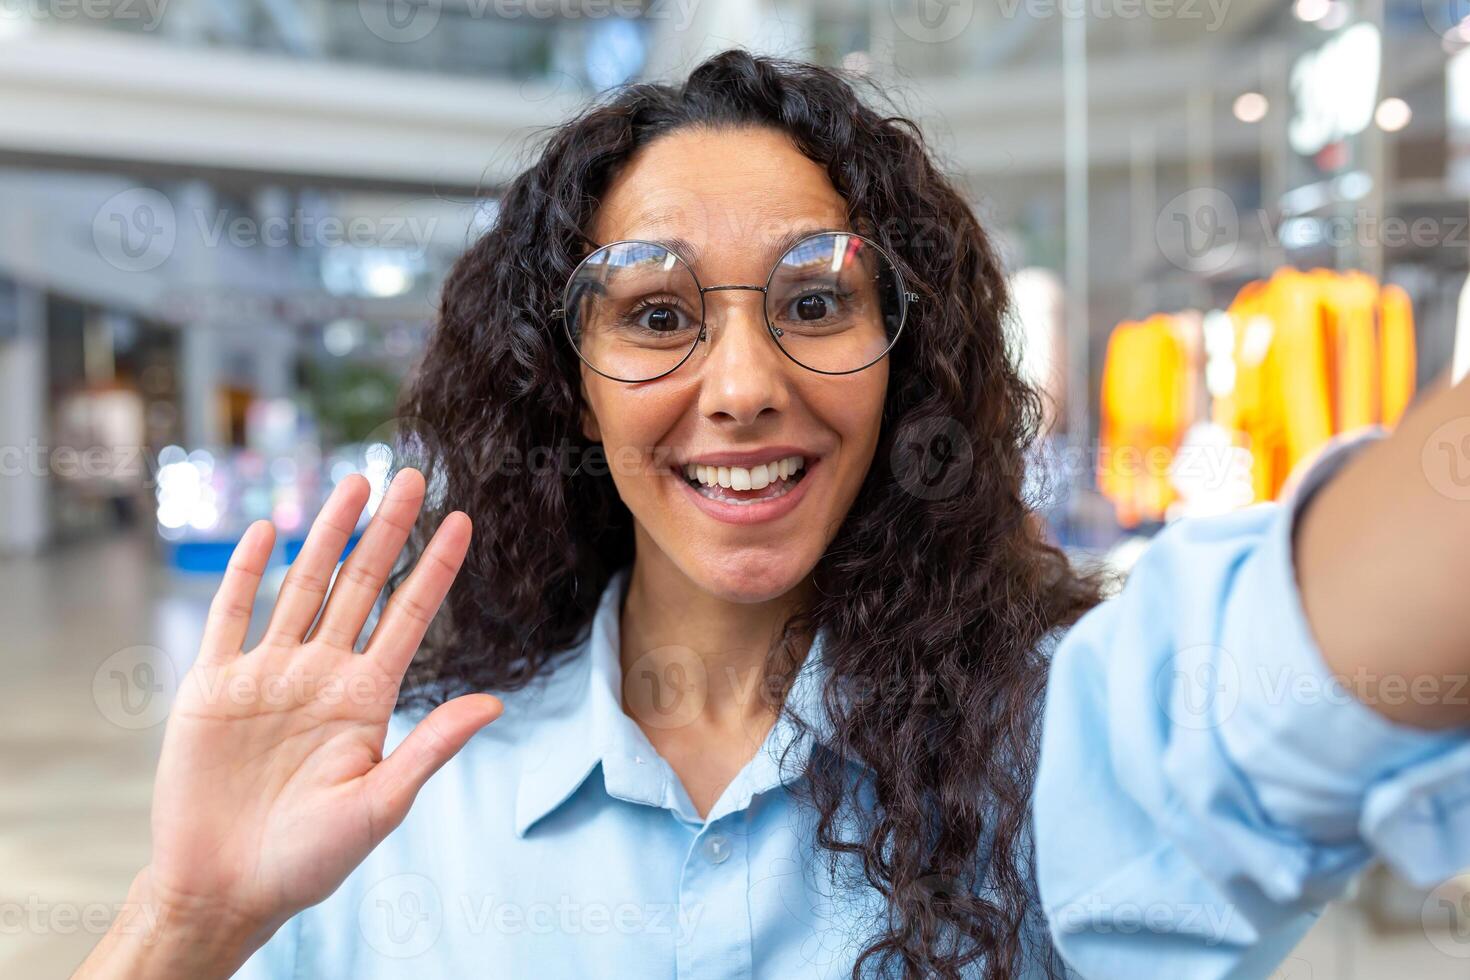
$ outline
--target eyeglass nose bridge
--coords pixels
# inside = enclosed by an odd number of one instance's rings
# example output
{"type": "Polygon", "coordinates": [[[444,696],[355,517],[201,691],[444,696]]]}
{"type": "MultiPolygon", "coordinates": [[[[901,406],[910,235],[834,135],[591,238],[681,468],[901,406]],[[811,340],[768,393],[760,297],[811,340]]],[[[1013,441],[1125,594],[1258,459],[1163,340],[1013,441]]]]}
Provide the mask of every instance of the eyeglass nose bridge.
{"type": "MultiPolygon", "coordinates": [[[[709,292],[741,290],[758,292],[764,294],[768,294],[768,287],[764,285],[732,284],[725,284],[721,285],[699,286],[701,297],[709,292]]],[[[702,319],[698,342],[708,342],[708,324],[702,319]]],[[[782,331],[769,322],[770,318],[766,317],[768,330],[772,330],[777,337],[782,336],[782,331]]]]}

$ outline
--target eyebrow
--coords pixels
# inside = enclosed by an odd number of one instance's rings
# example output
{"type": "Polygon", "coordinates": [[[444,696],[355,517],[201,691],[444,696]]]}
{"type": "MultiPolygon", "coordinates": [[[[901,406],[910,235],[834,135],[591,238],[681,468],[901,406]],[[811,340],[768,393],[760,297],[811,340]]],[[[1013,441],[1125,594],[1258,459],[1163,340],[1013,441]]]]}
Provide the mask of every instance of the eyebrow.
{"type": "MultiPolygon", "coordinates": [[[[770,252],[773,258],[783,254],[800,240],[820,234],[843,234],[850,235],[856,233],[846,228],[813,227],[792,229],[770,243],[770,252]]],[[[682,237],[672,236],[661,238],[636,238],[631,240],[646,241],[666,248],[676,253],[693,266],[699,264],[701,251],[692,243],[682,237]]]]}

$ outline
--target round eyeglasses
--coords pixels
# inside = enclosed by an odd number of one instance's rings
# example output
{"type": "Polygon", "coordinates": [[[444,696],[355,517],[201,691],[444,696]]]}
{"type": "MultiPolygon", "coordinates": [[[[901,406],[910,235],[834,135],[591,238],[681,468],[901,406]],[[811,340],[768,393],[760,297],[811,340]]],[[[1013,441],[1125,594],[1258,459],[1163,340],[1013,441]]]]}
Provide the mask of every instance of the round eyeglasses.
{"type": "Polygon", "coordinates": [[[878,244],[858,234],[820,231],[797,241],[776,261],[764,285],[701,285],[690,264],[668,246],[643,240],[621,240],[598,248],[579,263],[567,281],[559,314],[577,355],[594,371],[613,380],[634,383],[656,380],[680,367],[708,335],[705,320],[705,293],[723,290],[748,290],[763,293],[766,326],[781,351],[798,365],[821,374],[838,375],[858,372],[880,360],[896,342],[915,294],[908,292],[895,262],[878,244]]]}

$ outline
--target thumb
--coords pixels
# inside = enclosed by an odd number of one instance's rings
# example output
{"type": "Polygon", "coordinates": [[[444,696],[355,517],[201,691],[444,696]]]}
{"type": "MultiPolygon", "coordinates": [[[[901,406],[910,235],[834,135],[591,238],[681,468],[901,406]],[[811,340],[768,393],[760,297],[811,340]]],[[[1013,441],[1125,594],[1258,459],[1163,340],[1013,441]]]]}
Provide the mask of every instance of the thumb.
{"type": "Polygon", "coordinates": [[[385,835],[401,823],[421,788],[476,732],[500,716],[504,708],[499,699],[487,694],[470,694],[453,699],[438,706],[419,722],[401,743],[365,776],[370,805],[373,809],[373,824],[385,835]]]}

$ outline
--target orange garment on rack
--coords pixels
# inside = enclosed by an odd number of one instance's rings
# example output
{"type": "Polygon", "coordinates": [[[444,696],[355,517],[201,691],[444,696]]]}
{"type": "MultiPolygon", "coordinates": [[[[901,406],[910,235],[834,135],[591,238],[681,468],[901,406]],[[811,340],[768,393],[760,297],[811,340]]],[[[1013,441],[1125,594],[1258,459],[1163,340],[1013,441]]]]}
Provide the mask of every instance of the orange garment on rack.
{"type": "Polygon", "coordinates": [[[1215,422],[1240,434],[1251,457],[1252,483],[1256,500],[1273,499],[1295,465],[1327,441],[1334,431],[1329,363],[1329,334],[1324,322],[1322,289],[1313,276],[1285,267],[1263,283],[1253,283],[1242,289],[1228,311],[1235,325],[1236,374],[1233,393],[1216,399],[1214,414],[1215,422]]]}
{"type": "Polygon", "coordinates": [[[1270,367],[1266,363],[1275,330],[1266,310],[1266,283],[1257,281],[1243,287],[1227,311],[1233,330],[1234,373],[1227,390],[1213,398],[1212,417],[1215,424],[1235,434],[1237,443],[1252,453],[1251,475],[1254,499],[1260,500],[1269,493],[1274,455],[1284,452],[1284,436],[1280,429],[1279,401],[1272,385],[1267,382],[1270,367]]]}
{"type": "Polygon", "coordinates": [[[1379,423],[1393,425],[1413,397],[1415,356],[1412,308],[1408,295],[1397,286],[1382,287],[1367,273],[1282,268],[1266,281],[1246,285],[1228,310],[1235,327],[1235,380],[1233,390],[1215,398],[1213,417],[1218,424],[1236,432],[1251,455],[1255,500],[1275,499],[1292,470],[1336,434],[1379,423]]]}
{"type": "Polygon", "coordinates": [[[1192,419],[1189,338],[1168,315],[1158,314],[1140,322],[1126,321],[1115,328],[1107,345],[1101,385],[1101,413],[1098,487],[1113,502],[1119,523],[1131,528],[1146,520],[1161,520],[1175,495],[1167,472],[1173,451],[1192,419]]]}
{"type": "Polygon", "coordinates": [[[1322,317],[1323,297],[1309,275],[1287,267],[1274,274],[1268,283],[1267,314],[1273,322],[1274,336],[1270,360],[1272,371],[1269,379],[1280,401],[1280,424],[1285,440],[1284,470],[1276,472],[1271,497],[1275,495],[1291,469],[1326,442],[1334,432],[1329,357],[1331,338],[1322,317]]]}
{"type": "Polygon", "coordinates": [[[1377,280],[1363,272],[1338,272],[1318,268],[1310,274],[1321,290],[1321,307],[1331,346],[1328,367],[1334,416],[1334,432],[1345,432],[1375,424],[1379,417],[1379,374],[1376,325],[1379,291],[1377,280]]]}

